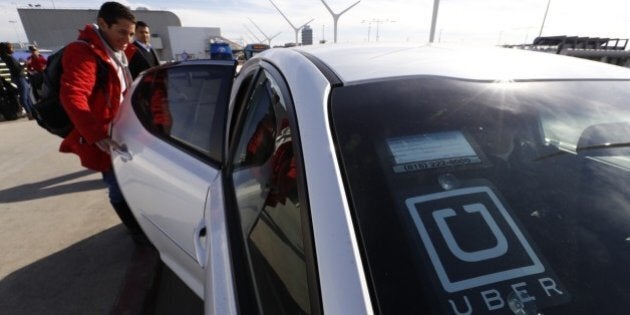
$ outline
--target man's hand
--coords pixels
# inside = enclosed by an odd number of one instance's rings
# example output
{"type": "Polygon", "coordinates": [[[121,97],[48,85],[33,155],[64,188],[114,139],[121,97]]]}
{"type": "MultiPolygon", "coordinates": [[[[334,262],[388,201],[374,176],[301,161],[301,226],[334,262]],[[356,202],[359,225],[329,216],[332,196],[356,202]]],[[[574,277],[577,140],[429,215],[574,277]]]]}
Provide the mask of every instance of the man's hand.
{"type": "Polygon", "coordinates": [[[113,140],[109,138],[106,138],[95,143],[99,149],[106,153],[110,154],[110,150],[112,149],[116,149],[120,147],[118,143],[117,143],[113,140]]]}

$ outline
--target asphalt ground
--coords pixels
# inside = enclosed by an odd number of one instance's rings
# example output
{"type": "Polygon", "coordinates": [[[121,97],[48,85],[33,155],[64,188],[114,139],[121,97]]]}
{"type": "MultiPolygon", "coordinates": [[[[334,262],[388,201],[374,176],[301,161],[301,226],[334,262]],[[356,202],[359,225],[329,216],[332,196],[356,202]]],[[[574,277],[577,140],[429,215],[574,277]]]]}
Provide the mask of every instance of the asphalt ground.
{"type": "Polygon", "coordinates": [[[135,246],[108,202],[106,189],[99,174],[82,168],[76,155],[58,153],[58,147],[61,139],[38,127],[35,122],[22,118],[14,121],[0,121],[0,314],[199,314],[203,313],[203,303],[161,263],[155,249],[135,246]]]}

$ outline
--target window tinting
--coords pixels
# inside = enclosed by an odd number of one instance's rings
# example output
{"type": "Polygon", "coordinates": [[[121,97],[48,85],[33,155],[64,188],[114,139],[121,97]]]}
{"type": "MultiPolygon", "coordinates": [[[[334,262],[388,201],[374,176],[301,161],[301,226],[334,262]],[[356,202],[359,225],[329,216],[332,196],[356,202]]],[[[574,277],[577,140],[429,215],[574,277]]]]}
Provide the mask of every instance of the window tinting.
{"type": "Polygon", "coordinates": [[[301,220],[302,213],[297,196],[297,173],[291,132],[283,103],[283,98],[272,79],[264,74],[257,83],[254,91],[247,105],[242,128],[233,161],[235,165],[233,181],[248,257],[258,303],[261,311],[268,314],[305,314],[311,312],[301,220]]]}
{"type": "MultiPolygon", "coordinates": [[[[205,66],[164,68],[150,73],[143,77],[140,84],[137,88],[133,98],[134,107],[145,128],[158,136],[190,149],[197,151],[206,156],[211,154],[211,147],[212,131],[215,124],[217,106],[227,106],[232,77],[230,67],[205,66]]],[[[221,157],[212,157],[218,159],[221,157]]]]}
{"type": "Polygon", "coordinates": [[[383,314],[413,313],[442,314],[625,314],[629,308],[630,250],[630,110],[627,104],[630,97],[630,83],[622,81],[476,82],[439,78],[408,78],[385,82],[374,82],[333,89],[331,113],[347,186],[367,262],[367,271],[379,309],[383,314]]]}

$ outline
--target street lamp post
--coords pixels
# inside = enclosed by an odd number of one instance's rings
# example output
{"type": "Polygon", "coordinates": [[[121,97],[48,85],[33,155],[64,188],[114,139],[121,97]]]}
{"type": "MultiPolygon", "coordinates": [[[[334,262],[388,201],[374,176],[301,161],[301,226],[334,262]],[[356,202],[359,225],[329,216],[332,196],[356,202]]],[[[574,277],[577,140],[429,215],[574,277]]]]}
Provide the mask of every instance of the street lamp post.
{"type": "Polygon", "coordinates": [[[362,20],[361,24],[368,23],[368,29],[367,38],[367,42],[370,42],[371,32],[371,25],[372,21],[368,20],[362,20]]]}
{"type": "Polygon", "coordinates": [[[395,20],[383,19],[374,19],[370,20],[363,20],[362,23],[368,22],[368,43],[369,41],[370,35],[371,23],[375,23],[376,25],[376,40],[378,43],[379,39],[379,26],[380,24],[385,22],[392,23],[396,22],[395,20]]]}
{"type": "Polygon", "coordinates": [[[324,43],[325,43],[325,24],[323,24],[322,27],[322,40],[319,42],[324,43]]]}
{"type": "Polygon", "coordinates": [[[435,31],[437,20],[439,5],[439,0],[434,0],[433,12],[431,26],[430,33],[430,37],[429,42],[432,43],[433,43],[434,39],[435,31]]]}
{"type": "Polygon", "coordinates": [[[538,37],[541,37],[542,35],[543,30],[546,20],[551,0],[548,0],[548,1],[545,12],[542,23],[540,29],[538,37]]]}

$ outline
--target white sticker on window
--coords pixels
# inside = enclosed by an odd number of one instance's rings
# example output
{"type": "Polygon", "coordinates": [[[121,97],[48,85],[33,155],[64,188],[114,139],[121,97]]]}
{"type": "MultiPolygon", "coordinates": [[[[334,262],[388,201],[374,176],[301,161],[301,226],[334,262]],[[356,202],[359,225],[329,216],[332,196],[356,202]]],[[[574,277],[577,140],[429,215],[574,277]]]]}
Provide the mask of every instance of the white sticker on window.
{"type": "Polygon", "coordinates": [[[463,134],[459,131],[449,131],[445,132],[431,133],[397,138],[387,139],[387,143],[395,161],[394,172],[399,173],[428,169],[477,163],[481,163],[481,160],[463,134]]]}
{"type": "Polygon", "coordinates": [[[523,232],[523,228],[490,187],[480,186],[463,188],[407,198],[405,203],[417,231],[420,241],[419,245],[424,248],[423,260],[432,282],[436,284],[440,302],[447,314],[506,314],[508,309],[517,314],[535,314],[529,311],[570,302],[570,293],[532,244],[532,240],[523,232]]]}
{"type": "Polygon", "coordinates": [[[544,272],[545,268],[512,218],[499,200],[488,187],[472,187],[410,198],[405,201],[408,208],[444,289],[449,292],[455,292],[506,280],[544,272]],[[483,243],[492,245],[488,248],[481,247],[474,251],[467,251],[460,247],[452,229],[448,222],[454,220],[458,215],[468,219],[480,216],[481,220],[473,221],[460,225],[466,229],[487,230],[486,236],[492,240],[483,243]],[[482,265],[483,261],[491,261],[497,270],[487,274],[479,271],[487,269],[482,265]],[[436,243],[443,242],[442,253],[436,243]],[[516,254],[508,253],[508,248],[512,251],[520,251],[516,254]],[[444,262],[446,256],[451,258],[449,263],[444,262]],[[451,274],[459,274],[459,278],[455,279],[451,274]],[[473,226],[471,222],[479,223],[479,227],[473,226]],[[468,270],[470,274],[463,273],[462,270],[468,270]],[[507,262],[499,261],[502,256],[507,262]],[[514,257],[520,258],[516,264],[514,257]],[[456,213],[455,208],[461,208],[456,213]],[[476,266],[477,270],[470,266],[476,266]]]}

